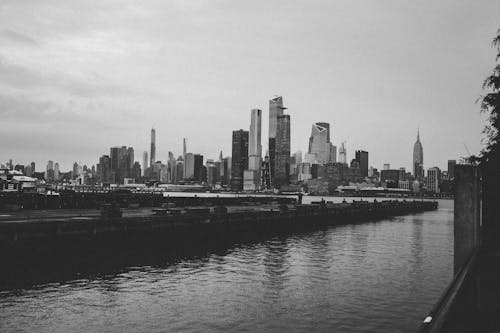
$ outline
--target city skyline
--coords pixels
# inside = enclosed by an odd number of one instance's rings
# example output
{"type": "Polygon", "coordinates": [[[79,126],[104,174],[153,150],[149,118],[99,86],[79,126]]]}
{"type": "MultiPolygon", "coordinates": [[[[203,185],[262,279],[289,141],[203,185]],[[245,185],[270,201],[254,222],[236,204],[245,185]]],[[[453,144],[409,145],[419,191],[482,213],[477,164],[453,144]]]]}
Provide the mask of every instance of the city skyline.
{"type": "MultiPolygon", "coordinates": [[[[153,125],[157,130],[157,159],[167,160],[169,150],[180,156],[183,136],[190,140],[190,150],[208,157],[216,157],[219,151],[231,152],[231,130],[246,127],[247,111],[254,108],[264,110],[262,127],[267,128],[267,100],[275,94],[284,96],[291,115],[291,151],[306,151],[311,123],[328,121],[332,128],[332,143],[339,147],[345,140],[349,161],[356,150],[370,151],[370,165],[380,168],[385,162],[412,170],[412,150],[415,129],[419,126],[426,153],[425,167],[437,166],[445,170],[446,160],[468,155],[464,143],[472,154],[479,152],[483,122],[476,100],[482,94],[481,83],[489,72],[495,53],[488,43],[497,27],[497,2],[432,2],[391,5],[386,2],[374,4],[314,2],[305,9],[292,3],[277,3],[261,5],[169,2],[158,4],[137,4],[126,6],[112,1],[89,7],[85,2],[70,4],[56,0],[43,2],[2,2],[0,9],[0,111],[5,128],[0,135],[0,149],[4,160],[45,165],[48,160],[59,161],[61,171],[70,169],[74,161],[91,166],[111,146],[131,145],[137,151],[149,151],[149,139],[145,130],[153,125]],[[261,52],[276,46],[283,52],[261,52]],[[220,130],[198,124],[218,124],[220,130]]],[[[267,148],[268,138],[263,134],[263,153],[267,148]]]]}

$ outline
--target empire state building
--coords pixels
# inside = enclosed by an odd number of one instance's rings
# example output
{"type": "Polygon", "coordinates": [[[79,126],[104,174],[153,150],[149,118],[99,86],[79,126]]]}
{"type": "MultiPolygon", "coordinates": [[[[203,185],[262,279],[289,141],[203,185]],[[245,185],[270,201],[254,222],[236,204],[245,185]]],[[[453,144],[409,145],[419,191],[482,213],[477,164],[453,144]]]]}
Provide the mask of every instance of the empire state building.
{"type": "Polygon", "coordinates": [[[417,135],[417,140],[414,145],[413,154],[413,166],[414,176],[417,180],[421,180],[422,179],[424,174],[423,165],[423,147],[420,141],[419,132],[418,130],[417,135]]]}

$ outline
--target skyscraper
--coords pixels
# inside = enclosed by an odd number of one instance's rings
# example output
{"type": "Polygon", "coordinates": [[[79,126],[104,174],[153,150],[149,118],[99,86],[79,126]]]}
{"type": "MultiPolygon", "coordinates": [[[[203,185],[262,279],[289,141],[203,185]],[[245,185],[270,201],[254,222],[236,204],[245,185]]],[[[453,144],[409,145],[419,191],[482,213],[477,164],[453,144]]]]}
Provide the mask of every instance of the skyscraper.
{"type": "Polygon", "coordinates": [[[185,159],[184,162],[184,179],[193,179],[194,177],[194,154],[190,153],[186,153],[185,159]]]}
{"type": "Polygon", "coordinates": [[[260,187],[260,173],[262,156],[261,135],[261,131],[262,111],[259,109],[251,109],[251,120],[249,133],[248,154],[248,169],[244,171],[244,183],[243,190],[258,190],[260,187]]]}
{"type": "Polygon", "coordinates": [[[59,180],[60,174],[60,168],[59,163],[56,162],[54,165],[54,180],[57,181],[59,180]]]}
{"type": "Polygon", "coordinates": [[[54,174],[53,161],[49,160],[47,164],[45,175],[46,182],[47,181],[53,181],[54,179],[54,174]]]}
{"type": "Polygon", "coordinates": [[[195,180],[202,182],[205,177],[204,173],[204,169],[203,162],[204,156],[199,154],[194,154],[194,176],[195,180]]]}
{"type": "Polygon", "coordinates": [[[347,154],[345,145],[345,141],[341,143],[341,146],[339,150],[339,163],[346,164],[347,164],[347,154]]]}
{"type": "Polygon", "coordinates": [[[421,180],[422,179],[424,174],[423,167],[423,147],[420,141],[419,132],[418,130],[417,133],[417,140],[414,145],[413,154],[413,166],[414,176],[417,180],[421,180]]]}
{"type": "Polygon", "coordinates": [[[290,115],[280,115],[277,119],[277,130],[275,144],[276,149],[275,154],[275,166],[274,179],[271,174],[271,179],[272,183],[275,188],[279,188],[284,185],[289,185],[290,169],[290,122],[290,115]]]}
{"type": "Polygon", "coordinates": [[[108,155],[104,155],[99,158],[99,162],[97,165],[97,181],[100,183],[104,184],[108,184],[112,183],[111,174],[111,160],[109,156],[108,155]]]}
{"type": "Polygon", "coordinates": [[[361,172],[361,176],[363,177],[367,177],[368,175],[368,152],[359,150],[358,149],[355,153],[355,157],[357,161],[361,172]]]}
{"type": "Polygon", "coordinates": [[[277,130],[278,122],[278,117],[282,115],[284,110],[287,109],[283,105],[283,99],[281,96],[277,96],[269,101],[269,155],[270,174],[271,182],[273,182],[274,175],[275,171],[276,143],[277,130]]]}
{"type": "Polygon", "coordinates": [[[243,180],[244,172],[248,167],[248,151],[249,131],[239,130],[233,131],[232,136],[232,156],[231,179],[231,190],[236,191],[241,191],[243,188],[243,180]]]}
{"type": "Polygon", "coordinates": [[[143,153],[143,164],[142,175],[145,176],[147,171],[146,171],[148,167],[148,153],[149,152],[145,151],[143,153]]]}
{"type": "Polygon", "coordinates": [[[156,132],[154,128],[152,128],[151,131],[151,138],[150,157],[150,165],[152,166],[156,160],[156,143],[155,145],[156,139],[156,132]]]}
{"type": "Polygon", "coordinates": [[[325,164],[331,162],[336,162],[336,148],[330,141],[330,124],[322,122],[319,122],[312,125],[311,135],[309,141],[309,148],[308,153],[314,155],[317,163],[321,164],[325,164]]]}

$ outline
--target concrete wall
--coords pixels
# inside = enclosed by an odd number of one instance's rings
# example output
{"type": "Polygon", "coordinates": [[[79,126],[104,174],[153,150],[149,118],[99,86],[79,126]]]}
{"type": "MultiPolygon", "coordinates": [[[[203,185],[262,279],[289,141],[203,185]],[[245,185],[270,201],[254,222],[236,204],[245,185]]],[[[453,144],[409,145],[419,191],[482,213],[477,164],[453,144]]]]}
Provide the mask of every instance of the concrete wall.
{"type": "Polygon", "coordinates": [[[454,204],[454,273],[456,274],[467,261],[475,248],[479,246],[480,224],[480,177],[478,167],[470,165],[457,165],[455,168],[455,178],[456,194],[454,204]]]}

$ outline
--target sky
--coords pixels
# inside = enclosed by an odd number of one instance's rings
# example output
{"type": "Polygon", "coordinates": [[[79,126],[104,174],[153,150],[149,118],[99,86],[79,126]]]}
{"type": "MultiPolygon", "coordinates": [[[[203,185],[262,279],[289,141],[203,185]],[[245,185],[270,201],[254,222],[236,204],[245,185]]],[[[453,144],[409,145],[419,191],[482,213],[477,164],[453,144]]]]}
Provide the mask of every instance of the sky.
{"type": "Polygon", "coordinates": [[[44,169],[48,160],[59,162],[62,170],[70,170],[74,161],[91,166],[113,146],[133,146],[137,160],[142,163],[142,152],[149,149],[150,128],[155,126],[157,138],[157,159],[166,160],[169,151],[182,154],[182,137],[188,138],[188,150],[216,160],[221,150],[230,156],[232,130],[249,129],[251,108],[263,109],[262,137],[263,151],[267,148],[269,99],[281,94],[291,117],[291,151],[306,151],[313,122],[330,122],[332,142],[338,146],[345,140],[350,161],[356,149],[369,151],[369,165],[379,168],[385,163],[411,170],[413,146],[418,127],[424,150],[424,166],[446,168],[447,161],[481,151],[485,116],[480,114],[478,100],[483,93],[482,82],[494,67],[496,53],[491,44],[500,23],[500,2],[487,0],[400,1],[318,0],[299,1],[169,0],[147,1],[98,0],[0,0],[0,164],[12,159],[14,163],[26,164],[35,160],[38,170],[44,169]]]}

